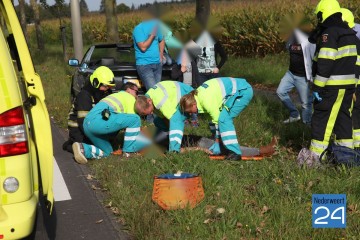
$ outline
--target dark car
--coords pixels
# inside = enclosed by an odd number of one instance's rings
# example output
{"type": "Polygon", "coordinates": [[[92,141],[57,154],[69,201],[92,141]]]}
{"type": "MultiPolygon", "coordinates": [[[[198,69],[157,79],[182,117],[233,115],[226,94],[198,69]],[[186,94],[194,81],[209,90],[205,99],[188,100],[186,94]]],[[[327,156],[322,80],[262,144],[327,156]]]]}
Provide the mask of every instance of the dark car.
{"type": "MultiPolygon", "coordinates": [[[[71,91],[71,97],[74,98],[79,93],[83,86],[89,82],[89,77],[96,68],[100,66],[107,66],[114,72],[116,85],[114,89],[115,92],[120,90],[123,84],[130,81],[136,84],[140,87],[139,93],[142,94],[146,91],[136,71],[135,56],[135,50],[133,44],[97,44],[90,47],[85,54],[80,64],[77,59],[69,59],[69,65],[77,67],[77,68],[72,78],[71,91]]],[[[170,79],[171,75],[171,66],[167,65],[163,65],[162,80],[170,79]]]]}

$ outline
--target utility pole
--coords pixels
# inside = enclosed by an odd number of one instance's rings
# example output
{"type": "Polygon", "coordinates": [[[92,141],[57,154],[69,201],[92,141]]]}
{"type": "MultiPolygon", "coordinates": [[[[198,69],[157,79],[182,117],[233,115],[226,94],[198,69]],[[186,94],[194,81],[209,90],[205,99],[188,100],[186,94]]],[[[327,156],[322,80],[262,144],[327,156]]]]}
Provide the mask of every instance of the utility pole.
{"type": "Polygon", "coordinates": [[[206,27],[210,13],[210,0],[196,0],[196,17],[195,17],[198,22],[203,26],[201,27],[206,27]]]}
{"type": "Polygon", "coordinates": [[[70,0],[71,12],[72,33],[73,35],[73,44],[74,48],[75,58],[81,61],[83,56],[83,48],[82,31],[81,24],[80,9],[79,0],[70,0]]]}

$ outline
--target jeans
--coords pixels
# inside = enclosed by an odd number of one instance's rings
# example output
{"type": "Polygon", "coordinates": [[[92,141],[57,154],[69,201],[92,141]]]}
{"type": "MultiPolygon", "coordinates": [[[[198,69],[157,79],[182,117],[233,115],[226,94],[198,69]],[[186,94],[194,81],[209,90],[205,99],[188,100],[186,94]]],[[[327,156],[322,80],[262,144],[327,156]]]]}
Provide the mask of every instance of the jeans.
{"type": "Polygon", "coordinates": [[[162,71],[162,67],[161,63],[157,64],[139,65],[136,66],[136,67],[138,74],[140,78],[146,89],[147,91],[157,83],[161,81],[162,71]]]}
{"type": "Polygon", "coordinates": [[[278,96],[285,106],[290,112],[290,116],[294,118],[299,117],[299,112],[289,96],[289,92],[295,87],[297,90],[300,98],[302,110],[302,121],[306,124],[311,123],[312,107],[312,102],[313,98],[311,93],[309,84],[305,77],[300,77],[293,74],[288,70],[281,80],[276,92],[278,96]]]}

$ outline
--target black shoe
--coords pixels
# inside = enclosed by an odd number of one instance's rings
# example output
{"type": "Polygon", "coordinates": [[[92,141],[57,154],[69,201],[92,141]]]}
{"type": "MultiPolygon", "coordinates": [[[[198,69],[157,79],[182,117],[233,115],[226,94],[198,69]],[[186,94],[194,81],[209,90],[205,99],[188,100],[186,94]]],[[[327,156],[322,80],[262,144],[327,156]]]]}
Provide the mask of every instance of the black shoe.
{"type": "Polygon", "coordinates": [[[236,161],[240,161],[242,160],[242,156],[239,154],[237,154],[233,152],[229,151],[229,154],[226,155],[225,160],[236,161]]]}
{"type": "Polygon", "coordinates": [[[71,140],[67,140],[69,141],[64,142],[63,147],[62,145],[63,150],[73,154],[73,151],[72,146],[73,142],[71,140]]]}
{"type": "Polygon", "coordinates": [[[220,144],[220,150],[222,155],[228,155],[232,153],[235,154],[235,153],[226,148],[222,142],[220,144]]]}

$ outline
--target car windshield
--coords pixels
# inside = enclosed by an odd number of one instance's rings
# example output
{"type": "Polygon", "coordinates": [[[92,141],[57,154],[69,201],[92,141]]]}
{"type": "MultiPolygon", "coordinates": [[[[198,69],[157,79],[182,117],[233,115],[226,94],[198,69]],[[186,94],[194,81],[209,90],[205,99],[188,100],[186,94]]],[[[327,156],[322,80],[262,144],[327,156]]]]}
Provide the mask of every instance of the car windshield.
{"type": "Polygon", "coordinates": [[[122,64],[134,64],[135,62],[135,56],[134,49],[132,48],[127,48],[107,47],[95,47],[95,48],[91,56],[89,61],[89,65],[101,65],[110,66],[122,64]]]}

